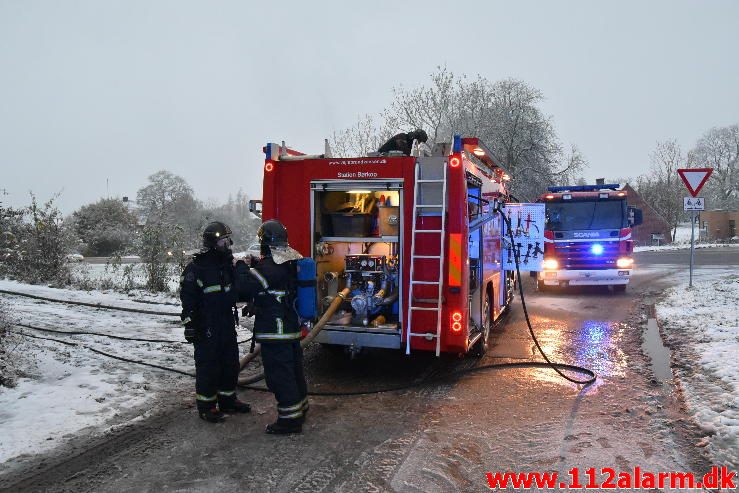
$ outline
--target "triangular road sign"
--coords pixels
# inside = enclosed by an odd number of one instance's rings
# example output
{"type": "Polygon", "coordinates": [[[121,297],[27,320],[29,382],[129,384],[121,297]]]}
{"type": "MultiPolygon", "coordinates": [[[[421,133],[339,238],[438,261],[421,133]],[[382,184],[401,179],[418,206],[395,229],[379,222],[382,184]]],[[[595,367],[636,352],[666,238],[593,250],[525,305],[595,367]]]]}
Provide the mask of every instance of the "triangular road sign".
{"type": "Polygon", "coordinates": [[[677,171],[691,195],[695,198],[713,171],[713,168],[689,168],[687,169],[678,169],[677,171]]]}

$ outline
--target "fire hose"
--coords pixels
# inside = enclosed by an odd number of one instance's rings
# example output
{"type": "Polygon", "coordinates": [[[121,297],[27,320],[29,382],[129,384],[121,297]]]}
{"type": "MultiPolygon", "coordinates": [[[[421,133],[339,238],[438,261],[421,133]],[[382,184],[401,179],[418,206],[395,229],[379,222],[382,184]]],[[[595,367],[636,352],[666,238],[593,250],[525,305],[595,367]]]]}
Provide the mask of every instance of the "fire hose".
{"type": "MultiPolygon", "coordinates": [[[[552,369],[563,378],[575,384],[586,386],[592,384],[597,378],[596,374],[591,370],[579,366],[553,362],[548,357],[541,346],[535,334],[530,320],[522,286],[520,268],[520,252],[514,244],[513,251],[520,297],[529,334],[539,352],[546,362],[507,363],[486,365],[464,371],[458,373],[465,373],[487,369],[513,367],[547,367],[552,369]],[[580,380],[568,376],[561,370],[567,370],[586,375],[588,379],[580,380]]],[[[350,293],[346,287],[334,299],[329,307],[307,336],[300,342],[303,348],[312,341],[350,293]]],[[[238,381],[239,385],[246,386],[258,382],[264,378],[264,373],[255,376],[247,377],[240,377],[238,381]]],[[[241,370],[260,353],[258,345],[254,351],[240,360],[241,370]]],[[[514,241],[510,219],[505,214],[500,213],[506,224],[506,228],[512,245],[514,241]]],[[[347,393],[337,393],[342,396],[347,393]]],[[[361,395],[366,392],[357,392],[361,395]]],[[[388,391],[397,389],[384,389],[388,391]]]]}
{"type": "MultiPolygon", "coordinates": [[[[302,348],[306,347],[318,334],[322,330],[324,326],[346,299],[350,292],[350,288],[345,288],[335,297],[323,315],[307,335],[300,342],[302,348]]],[[[261,345],[256,345],[254,351],[248,354],[240,360],[240,367],[242,370],[261,352],[261,345]]],[[[240,377],[238,381],[238,385],[247,385],[255,383],[263,379],[264,373],[258,375],[247,377],[240,377]]]]}

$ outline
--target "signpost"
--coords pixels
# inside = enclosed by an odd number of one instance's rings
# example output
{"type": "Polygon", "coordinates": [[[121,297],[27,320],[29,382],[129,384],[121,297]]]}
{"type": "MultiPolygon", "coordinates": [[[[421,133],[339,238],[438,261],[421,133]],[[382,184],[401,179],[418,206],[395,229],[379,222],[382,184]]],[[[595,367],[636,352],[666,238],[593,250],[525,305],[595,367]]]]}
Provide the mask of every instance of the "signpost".
{"type": "Polygon", "coordinates": [[[702,197],[684,197],[684,211],[705,211],[705,199],[702,197]]]}
{"type": "Polygon", "coordinates": [[[678,173],[692,197],[684,197],[684,211],[691,211],[691,240],[690,263],[690,274],[689,287],[692,287],[694,259],[695,227],[695,210],[702,211],[705,207],[705,201],[703,197],[697,197],[697,195],[712,173],[713,168],[689,168],[685,169],[677,169],[678,173]]]}

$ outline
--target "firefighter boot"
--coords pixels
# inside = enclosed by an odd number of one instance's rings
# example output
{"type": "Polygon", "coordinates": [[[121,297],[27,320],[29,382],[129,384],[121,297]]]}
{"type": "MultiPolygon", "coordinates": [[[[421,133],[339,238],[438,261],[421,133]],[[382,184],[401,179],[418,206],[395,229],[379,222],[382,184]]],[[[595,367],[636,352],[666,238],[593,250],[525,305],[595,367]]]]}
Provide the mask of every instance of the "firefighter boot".
{"type": "Polygon", "coordinates": [[[297,419],[278,419],[277,421],[271,424],[267,425],[265,432],[269,434],[287,434],[302,433],[302,421],[297,419]]]}
{"type": "Polygon", "coordinates": [[[213,423],[217,423],[225,421],[225,415],[215,406],[207,408],[199,408],[198,410],[200,418],[208,422],[213,423]]]}
{"type": "Polygon", "coordinates": [[[235,393],[231,393],[230,395],[225,395],[219,392],[218,401],[218,406],[221,412],[232,414],[235,413],[249,413],[251,409],[250,405],[238,399],[235,393]]]}

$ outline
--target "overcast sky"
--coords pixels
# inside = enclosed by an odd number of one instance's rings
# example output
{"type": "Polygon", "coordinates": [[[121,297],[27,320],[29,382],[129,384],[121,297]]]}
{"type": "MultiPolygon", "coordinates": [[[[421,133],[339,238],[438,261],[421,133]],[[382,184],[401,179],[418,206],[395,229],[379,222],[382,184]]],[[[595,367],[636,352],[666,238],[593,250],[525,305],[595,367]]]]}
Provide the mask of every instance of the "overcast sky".
{"type": "Polygon", "coordinates": [[[43,200],[60,191],[59,205],[66,214],[103,196],[134,196],[150,174],[164,168],[186,178],[200,198],[221,200],[242,187],[251,197],[261,197],[263,143],[284,140],[297,149],[318,153],[331,132],[351,125],[360,114],[380,112],[390,101],[392,86],[425,84],[438,64],[458,73],[479,74],[493,81],[509,77],[519,78],[541,90],[546,98],[543,110],[550,115],[563,142],[577,144],[591,164],[584,177],[637,175],[646,170],[655,141],[674,138],[687,150],[710,127],[739,123],[739,2],[731,0],[681,1],[391,1],[282,2],[216,1],[64,1],[0,0],[0,202],[16,206],[26,204],[31,189],[43,200]]]}

